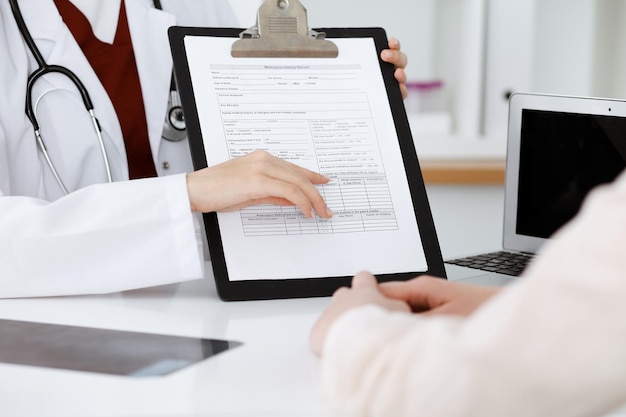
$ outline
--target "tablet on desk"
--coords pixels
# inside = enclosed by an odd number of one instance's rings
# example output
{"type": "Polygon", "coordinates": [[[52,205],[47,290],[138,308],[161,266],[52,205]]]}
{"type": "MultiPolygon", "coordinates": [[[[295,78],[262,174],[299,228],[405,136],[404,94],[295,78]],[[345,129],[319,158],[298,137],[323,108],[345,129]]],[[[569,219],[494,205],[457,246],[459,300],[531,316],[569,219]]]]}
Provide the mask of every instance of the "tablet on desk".
{"type": "Polygon", "coordinates": [[[330,219],[304,217],[297,207],[253,206],[236,212],[205,214],[204,221],[218,293],[224,300],[240,300],[331,295],[340,286],[349,285],[351,277],[362,269],[370,271],[383,281],[411,278],[422,273],[445,277],[441,254],[400,90],[394,76],[394,66],[380,61],[380,52],[387,47],[387,36],[381,28],[323,29],[327,38],[337,45],[339,53],[336,58],[318,57],[232,57],[231,48],[242,29],[173,27],[169,31],[176,77],[184,111],[195,170],[200,169],[260,149],[330,177],[332,181],[318,188],[335,215],[330,219]]]}
{"type": "Polygon", "coordinates": [[[42,323],[0,319],[0,362],[13,364],[136,377],[144,377],[165,375],[181,369],[242,344],[232,341],[175,336],[42,323]]]}

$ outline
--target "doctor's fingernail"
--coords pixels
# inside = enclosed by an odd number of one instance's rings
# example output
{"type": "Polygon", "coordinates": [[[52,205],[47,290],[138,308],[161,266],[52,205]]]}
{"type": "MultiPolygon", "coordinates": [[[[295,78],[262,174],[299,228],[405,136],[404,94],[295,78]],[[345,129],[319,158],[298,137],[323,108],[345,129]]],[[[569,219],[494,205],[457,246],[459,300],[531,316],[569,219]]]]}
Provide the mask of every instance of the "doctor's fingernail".
{"type": "Polygon", "coordinates": [[[326,209],[326,214],[328,218],[332,217],[334,214],[332,210],[327,206],[326,209]]]}

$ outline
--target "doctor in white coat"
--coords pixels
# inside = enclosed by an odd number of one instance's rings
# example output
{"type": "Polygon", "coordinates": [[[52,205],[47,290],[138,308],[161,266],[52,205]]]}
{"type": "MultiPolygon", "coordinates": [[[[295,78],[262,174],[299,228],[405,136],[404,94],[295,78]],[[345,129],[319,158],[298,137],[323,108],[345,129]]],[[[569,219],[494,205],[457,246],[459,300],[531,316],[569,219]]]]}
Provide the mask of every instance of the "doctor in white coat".
{"type": "MultiPolygon", "coordinates": [[[[226,1],[162,0],[163,11],[156,9],[151,0],[70,0],[89,20],[96,38],[110,43],[116,32],[120,7],[124,4],[144,103],[149,140],[158,177],[129,181],[128,162],[120,124],[111,100],[81,49],[68,29],[52,0],[41,0],[19,2],[26,27],[47,63],[67,67],[77,75],[89,92],[101,129],[113,183],[108,183],[103,154],[90,117],[75,87],[68,78],[59,74],[48,74],[33,85],[33,102],[48,153],[69,194],[65,195],[36,141],[32,124],[25,113],[27,78],[38,66],[19,29],[8,1],[0,2],[0,189],[0,297],[19,297],[103,293],[202,278],[204,264],[201,241],[192,211],[225,211],[261,202],[273,202],[298,205],[309,216],[313,210],[325,217],[332,215],[312,184],[325,182],[326,178],[260,152],[191,174],[192,168],[187,140],[173,142],[162,139],[172,68],[167,31],[171,25],[238,26],[226,1]]],[[[399,67],[396,77],[403,83],[406,56],[394,45],[387,60],[399,67]]]]}

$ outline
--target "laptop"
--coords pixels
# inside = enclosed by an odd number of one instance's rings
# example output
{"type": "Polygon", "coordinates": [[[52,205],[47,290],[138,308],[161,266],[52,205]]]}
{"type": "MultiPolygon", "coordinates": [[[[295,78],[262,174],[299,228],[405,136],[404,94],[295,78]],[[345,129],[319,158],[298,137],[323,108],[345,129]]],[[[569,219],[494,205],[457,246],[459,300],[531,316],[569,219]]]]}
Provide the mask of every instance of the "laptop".
{"type": "Polygon", "coordinates": [[[626,101],[621,100],[523,93],[515,93],[510,97],[509,108],[503,235],[503,247],[499,251],[468,256],[445,261],[448,279],[467,283],[485,285],[504,285],[514,280],[539,253],[554,232],[575,216],[588,192],[598,185],[611,182],[626,166],[626,101]]]}

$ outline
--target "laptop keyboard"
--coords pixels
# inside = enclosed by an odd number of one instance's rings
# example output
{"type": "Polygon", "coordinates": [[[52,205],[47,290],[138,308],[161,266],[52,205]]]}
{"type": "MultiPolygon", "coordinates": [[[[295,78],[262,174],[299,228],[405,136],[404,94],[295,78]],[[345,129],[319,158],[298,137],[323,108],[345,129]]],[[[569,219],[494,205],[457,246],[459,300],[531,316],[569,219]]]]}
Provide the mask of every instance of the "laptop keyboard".
{"type": "Polygon", "coordinates": [[[519,276],[523,271],[533,257],[532,254],[508,252],[504,251],[496,252],[461,258],[446,261],[446,263],[466,267],[504,274],[514,276],[519,276]]]}

